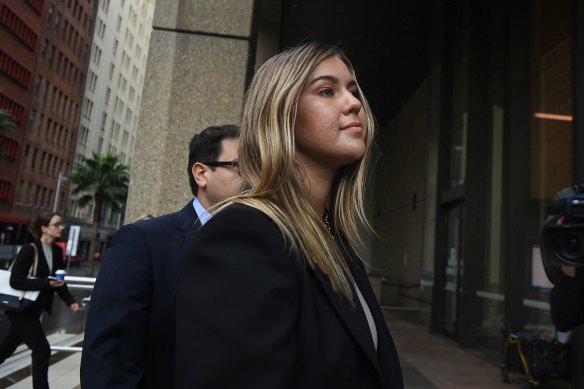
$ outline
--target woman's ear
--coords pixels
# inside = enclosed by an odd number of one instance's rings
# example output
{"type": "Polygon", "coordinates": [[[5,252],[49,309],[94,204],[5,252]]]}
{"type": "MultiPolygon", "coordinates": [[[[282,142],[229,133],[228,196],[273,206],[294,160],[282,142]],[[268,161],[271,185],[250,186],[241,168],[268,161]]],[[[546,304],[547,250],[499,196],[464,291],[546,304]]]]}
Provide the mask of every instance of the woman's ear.
{"type": "Polygon", "coordinates": [[[199,162],[196,162],[192,167],[191,171],[194,178],[196,182],[198,187],[203,188],[207,187],[207,180],[206,173],[209,168],[205,165],[199,162]]]}

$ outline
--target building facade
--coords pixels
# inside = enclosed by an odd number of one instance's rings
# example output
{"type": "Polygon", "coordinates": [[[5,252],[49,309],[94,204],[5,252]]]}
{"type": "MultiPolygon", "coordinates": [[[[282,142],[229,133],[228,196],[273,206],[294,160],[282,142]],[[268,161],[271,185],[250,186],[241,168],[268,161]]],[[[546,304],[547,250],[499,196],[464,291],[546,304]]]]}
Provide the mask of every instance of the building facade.
{"type": "MultiPolygon", "coordinates": [[[[428,32],[429,46],[425,75],[385,124],[378,139],[380,158],[375,176],[375,206],[372,215],[382,239],[373,242],[371,262],[373,278],[379,277],[381,304],[413,307],[419,318],[430,330],[448,335],[465,347],[475,348],[495,359],[500,357],[502,320],[506,318],[515,330],[533,330],[550,340],[557,335],[550,317],[549,295],[551,286],[542,266],[540,250],[540,233],[548,216],[546,209],[560,189],[583,182],[581,108],[575,103],[583,97],[582,79],[583,33],[581,25],[582,5],[575,1],[520,1],[512,3],[462,0],[453,2],[434,1],[428,32]]],[[[581,343],[575,358],[582,358],[582,332],[577,329],[572,335],[575,343],[581,343]]],[[[574,374],[575,387],[582,387],[582,375],[580,370],[574,374]]],[[[582,366],[582,359],[573,366],[582,366]]]]}
{"type": "Polygon", "coordinates": [[[43,211],[56,210],[65,211],[67,196],[66,185],[60,178],[72,169],[86,75],[93,30],[97,0],[71,1],[30,1],[17,2],[7,1],[0,3],[2,19],[2,54],[5,66],[2,76],[7,80],[1,107],[11,111],[20,128],[3,135],[15,142],[8,145],[9,157],[0,162],[3,174],[11,172],[3,187],[9,186],[0,202],[3,211],[11,216],[3,228],[17,226],[18,231],[11,231],[10,238],[20,242],[23,225],[29,217],[43,211]]]}
{"type": "MultiPolygon", "coordinates": [[[[0,1],[0,70],[0,107],[10,112],[19,127],[1,135],[6,157],[0,161],[0,219],[3,244],[16,246],[28,240],[26,225],[30,217],[42,211],[56,210],[65,214],[70,223],[88,227],[91,223],[92,207],[80,207],[75,199],[70,197],[72,188],[65,176],[85,157],[108,153],[118,156],[122,163],[129,165],[135,141],[155,0],[124,0],[120,1],[100,0],[0,1]]],[[[99,237],[102,243],[106,242],[120,224],[121,216],[108,211],[104,218],[105,226],[99,237]]],[[[80,247],[82,254],[89,238],[89,228],[82,228],[80,247]]]]}
{"type": "MultiPolygon", "coordinates": [[[[101,0],[98,7],[85,91],[75,154],[75,164],[82,163],[84,158],[91,158],[94,153],[99,155],[108,153],[117,156],[120,162],[130,166],[138,126],[139,112],[155,2],[154,0],[129,0],[119,1],[101,0]]],[[[92,207],[80,207],[72,196],[68,209],[70,217],[91,223],[92,207]]],[[[119,214],[113,214],[108,210],[104,218],[107,225],[118,227],[120,221],[119,214]]]]}
{"type": "Polygon", "coordinates": [[[0,108],[9,113],[14,120],[17,127],[0,135],[4,155],[0,163],[0,220],[3,237],[2,241],[8,241],[15,235],[20,234],[19,226],[26,222],[26,218],[21,215],[12,215],[12,209],[14,205],[22,151],[25,140],[28,114],[31,103],[36,66],[40,44],[42,25],[42,17],[44,10],[44,1],[34,1],[10,2],[4,0],[0,2],[0,108]]]}
{"type": "Polygon", "coordinates": [[[243,97],[247,79],[253,72],[254,53],[252,45],[254,7],[256,2],[252,0],[230,0],[219,2],[213,0],[191,1],[157,0],[155,9],[142,98],[139,126],[132,162],[130,183],[125,220],[130,222],[143,214],[159,215],[179,210],[193,198],[189,185],[188,170],[188,146],[192,136],[210,125],[239,123],[243,97]]]}
{"type": "Polygon", "coordinates": [[[388,302],[419,307],[421,317],[431,329],[449,334],[465,346],[499,350],[501,318],[506,317],[514,327],[538,330],[551,337],[554,333],[549,314],[549,282],[543,272],[539,248],[540,231],[547,218],[546,208],[553,200],[556,192],[582,180],[578,154],[577,110],[573,104],[578,91],[574,82],[578,75],[574,65],[579,51],[576,2],[516,2],[512,5],[482,1],[435,2],[428,74],[384,127],[379,140],[381,157],[376,176],[375,196],[377,203],[374,219],[384,238],[374,245],[372,263],[388,270],[381,275],[394,281],[386,297],[388,302]]]}

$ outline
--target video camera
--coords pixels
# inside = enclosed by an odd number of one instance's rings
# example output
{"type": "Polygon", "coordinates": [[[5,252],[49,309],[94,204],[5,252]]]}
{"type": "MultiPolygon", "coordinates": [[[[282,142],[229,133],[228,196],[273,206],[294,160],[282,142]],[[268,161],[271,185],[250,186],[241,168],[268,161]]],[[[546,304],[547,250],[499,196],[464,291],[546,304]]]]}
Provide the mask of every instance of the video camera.
{"type": "Polygon", "coordinates": [[[542,229],[540,237],[540,246],[543,259],[547,264],[557,266],[575,266],[584,267],[584,183],[560,190],[556,195],[556,200],[547,207],[547,214],[551,216],[542,229]]]}

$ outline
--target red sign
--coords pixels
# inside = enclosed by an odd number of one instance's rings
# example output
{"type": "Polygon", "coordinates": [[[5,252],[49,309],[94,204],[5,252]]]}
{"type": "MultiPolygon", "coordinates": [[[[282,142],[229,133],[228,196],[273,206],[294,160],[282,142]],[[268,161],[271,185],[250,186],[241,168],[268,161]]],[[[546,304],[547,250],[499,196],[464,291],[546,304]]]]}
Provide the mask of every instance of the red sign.
{"type": "Polygon", "coordinates": [[[68,245],[64,242],[58,241],[57,242],[53,242],[57,245],[62,248],[63,254],[63,258],[65,258],[66,254],[66,245],[68,245]]]}

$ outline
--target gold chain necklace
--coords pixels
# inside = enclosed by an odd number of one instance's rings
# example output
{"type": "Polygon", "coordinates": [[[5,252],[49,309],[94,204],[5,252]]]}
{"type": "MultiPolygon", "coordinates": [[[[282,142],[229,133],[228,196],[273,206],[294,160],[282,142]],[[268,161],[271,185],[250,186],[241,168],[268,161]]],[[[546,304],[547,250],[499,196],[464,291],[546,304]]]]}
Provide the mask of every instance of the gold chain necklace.
{"type": "Polygon", "coordinates": [[[334,239],[334,236],[332,228],[329,220],[328,213],[326,210],[325,213],[323,215],[323,221],[325,225],[326,228],[333,239],[334,239]]]}

